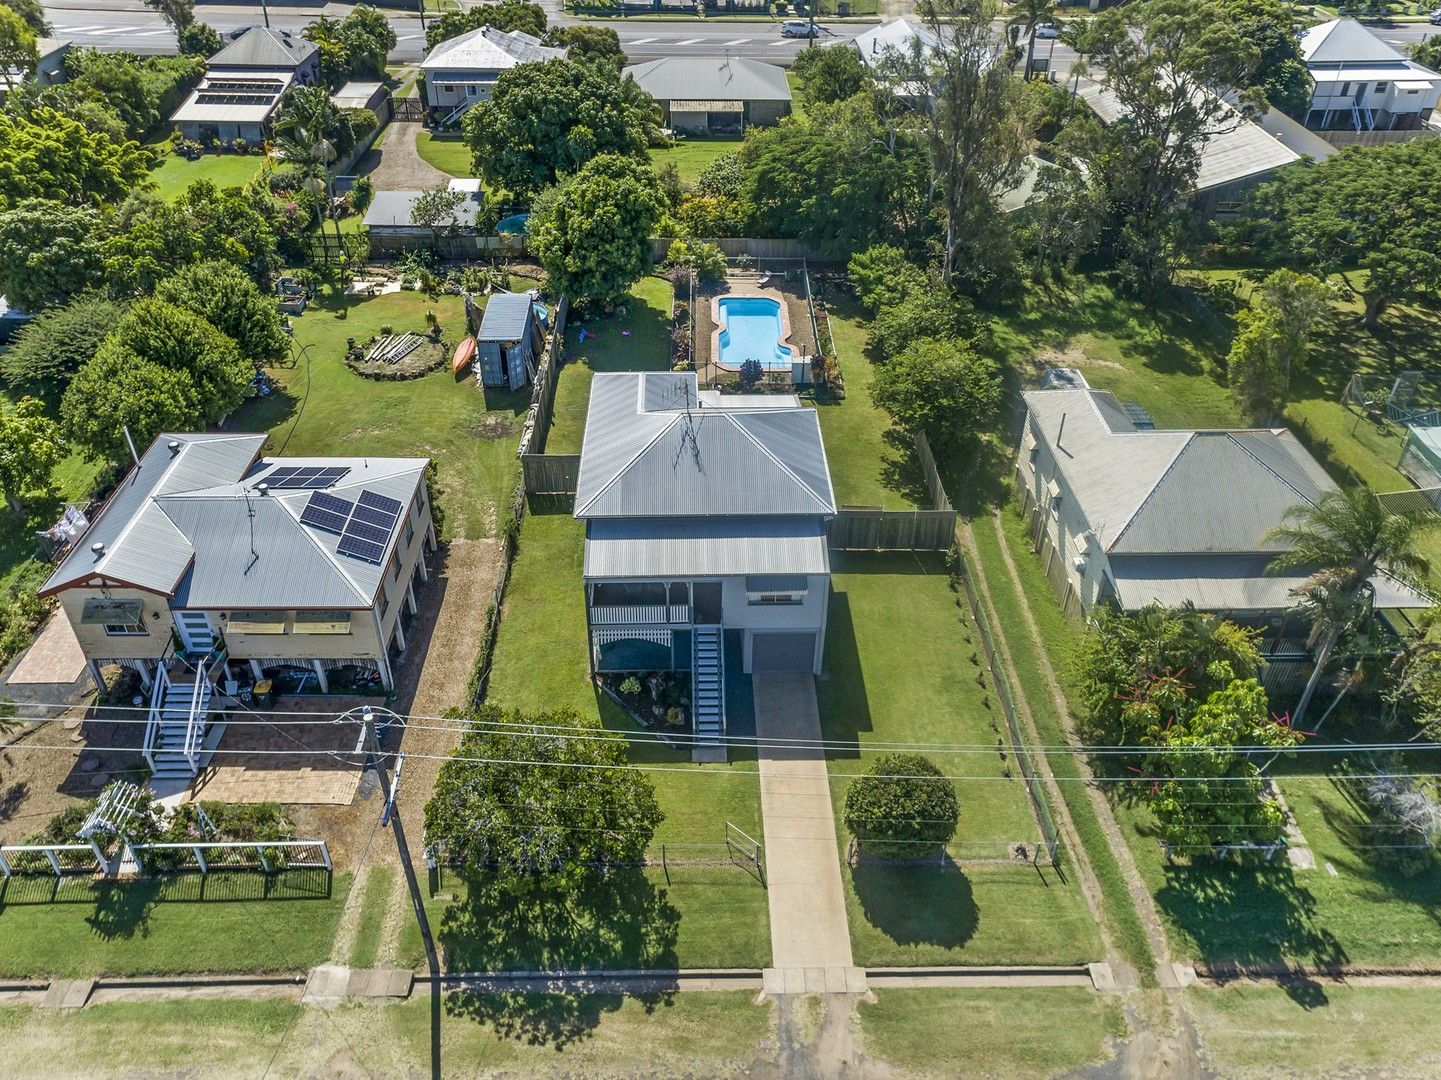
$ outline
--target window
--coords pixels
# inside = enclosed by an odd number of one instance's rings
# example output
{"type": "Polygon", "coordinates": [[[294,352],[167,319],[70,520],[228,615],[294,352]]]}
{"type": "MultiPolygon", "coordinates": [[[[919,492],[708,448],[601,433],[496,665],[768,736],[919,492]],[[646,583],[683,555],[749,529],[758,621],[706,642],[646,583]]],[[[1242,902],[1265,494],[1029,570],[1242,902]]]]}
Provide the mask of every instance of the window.
{"type": "Polygon", "coordinates": [[[745,578],[745,585],[748,605],[759,606],[799,605],[804,603],[808,590],[808,581],[805,575],[752,575],[745,578]]]}
{"type": "Polygon", "coordinates": [[[404,541],[404,546],[407,550],[412,543],[414,538],[414,526],[408,517],[406,523],[406,529],[404,541]]]}
{"type": "Polygon", "coordinates": [[[387,613],[390,603],[388,593],[382,585],[379,596],[379,616],[383,619],[387,613]]]}
{"type": "Polygon", "coordinates": [[[149,632],[144,619],[142,602],[138,600],[117,600],[106,597],[93,597],[85,600],[81,614],[81,625],[101,625],[108,636],[146,636],[149,632]]]}
{"type": "Polygon", "coordinates": [[[478,87],[472,84],[466,86],[466,92],[468,97],[476,97],[478,93],[478,87]]]}
{"type": "Polygon", "coordinates": [[[1352,84],[1349,82],[1342,83],[1338,94],[1341,96],[1349,95],[1351,92],[1352,84]]]}
{"type": "Polygon", "coordinates": [[[1414,96],[1418,94],[1420,90],[1412,89],[1406,91],[1407,96],[1414,96]]]}
{"type": "Polygon", "coordinates": [[[401,572],[400,564],[398,556],[398,552],[393,551],[389,564],[390,575],[393,580],[398,580],[401,572]]]}
{"type": "Polygon", "coordinates": [[[287,633],[289,613],[285,611],[259,610],[240,610],[230,612],[229,625],[231,632],[254,635],[282,635],[287,633]]]}
{"type": "Polygon", "coordinates": [[[455,92],[455,85],[445,85],[440,88],[445,92],[450,93],[455,92]]]}
{"type": "Polygon", "coordinates": [[[137,623],[105,624],[105,633],[109,636],[148,636],[148,629],[142,621],[137,623]]]}
{"type": "Polygon", "coordinates": [[[351,612],[347,610],[310,610],[296,612],[294,624],[294,633],[312,635],[348,635],[351,631],[351,612]]]}

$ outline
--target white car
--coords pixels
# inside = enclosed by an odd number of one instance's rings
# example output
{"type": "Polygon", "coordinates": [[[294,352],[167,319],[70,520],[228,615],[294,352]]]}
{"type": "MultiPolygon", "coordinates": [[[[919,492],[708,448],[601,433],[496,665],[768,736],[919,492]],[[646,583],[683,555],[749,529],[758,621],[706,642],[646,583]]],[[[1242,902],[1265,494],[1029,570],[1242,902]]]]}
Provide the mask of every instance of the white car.
{"type": "Polygon", "coordinates": [[[802,38],[818,37],[824,32],[822,27],[814,26],[807,20],[797,20],[785,20],[781,25],[781,33],[783,37],[802,38]]]}
{"type": "Polygon", "coordinates": [[[1059,37],[1061,31],[1059,27],[1053,24],[1041,24],[1036,27],[1034,31],[1034,37],[1038,39],[1054,39],[1059,37]]]}

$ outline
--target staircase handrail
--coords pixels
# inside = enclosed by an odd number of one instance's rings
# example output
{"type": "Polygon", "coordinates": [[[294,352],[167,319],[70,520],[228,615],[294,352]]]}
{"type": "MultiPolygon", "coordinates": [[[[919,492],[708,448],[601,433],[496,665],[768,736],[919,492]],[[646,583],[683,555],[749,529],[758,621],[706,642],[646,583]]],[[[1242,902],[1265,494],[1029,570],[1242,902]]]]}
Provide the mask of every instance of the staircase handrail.
{"type": "Polygon", "coordinates": [[[202,660],[197,670],[196,680],[193,688],[184,744],[184,754],[193,771],[198,768],[195,747],[197,729],[203,731],[203,723],[197,724],[197,715],[202,712],[202,694],[207,684],[208,674],[208,660],[202,660]]]}
{"type": "Polygon", "coordinates": [[[472,99],[468,98],[463,101],[448,115],[441,121],[439,126],[443,127],[447,127],[459,117],[469,110],[480,98],[472,99]]]}
{"type": "Polygon", "coordinates": [[[164,699],[164,691],[170,684],[163,659],[158,666],[152,685],[152,689],[149,716],[143,742],[143,755],[153,771],[155,767],[154,742],[159,728],[164,699]]]}

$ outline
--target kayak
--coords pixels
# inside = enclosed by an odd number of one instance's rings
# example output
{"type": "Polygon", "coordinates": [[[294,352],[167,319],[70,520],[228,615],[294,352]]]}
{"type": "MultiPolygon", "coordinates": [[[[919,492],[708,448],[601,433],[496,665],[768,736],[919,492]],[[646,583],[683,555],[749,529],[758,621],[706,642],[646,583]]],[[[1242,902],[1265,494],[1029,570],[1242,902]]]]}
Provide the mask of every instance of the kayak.
{"type": "Polygon", "coordinates": [[[464,371],[472,362],[476,347],[476,340],[472,337],[467,337],[459,343],[454,352],[452,360],[453,372],[458,375],[464,371]]]}

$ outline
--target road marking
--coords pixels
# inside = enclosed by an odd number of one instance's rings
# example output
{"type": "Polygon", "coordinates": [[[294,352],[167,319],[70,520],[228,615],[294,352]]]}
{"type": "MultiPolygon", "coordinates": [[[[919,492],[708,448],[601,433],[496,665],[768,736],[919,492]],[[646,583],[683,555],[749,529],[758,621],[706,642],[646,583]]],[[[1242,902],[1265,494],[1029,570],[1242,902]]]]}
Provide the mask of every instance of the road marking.
{"type": "Polygon", "coordinates": [[[101,24],[78,27],[56,26],[54,30],[73,33],[86,33],[94,30],[103,28],[101,24]]]}
{"type": "Polygon", "coordinates": [[[424,35],[418,34],[409,34],[405,35],[397,35],[397,41],[404,41],[417,39],[422,37],[424,35]]]}
{"type": "Polygon", "coordinates": [[[700,38],[692,38],[676,42],[676,46],[685,46],[697,44],[706,39],[700,38]]]}
{"type": "Polygon", "coordinates": [[[640,45],[652,43],[658,40],[656,37],[648,37],[647,38],[637,39],[631,41],[625,42],[625,44],[636,45],[640,45]]]}
{"type": "Polygon", "coordinates": [[[786,39],[769,46],[773,48],[787,48],[801,44],[801,39],[786,39]]]}
{"type": "Polygon", "coordinates": [[[148,37],[173,34],[171,30],[167,29],[150,30],[134,34],[135,37],[148,37]]]}
{"type": "Polygon", "coordinates": [[[725,46],[734,46],[747,43],[753,39],[750,38],[741,38],[721,43],[725,46]]]}
{"type": "Polygon", "coordinates": [[[97,34],[119,34],[144,29],[139,25],[132,26],[112,27],[108,27],[94,32],[97,34]]]}

